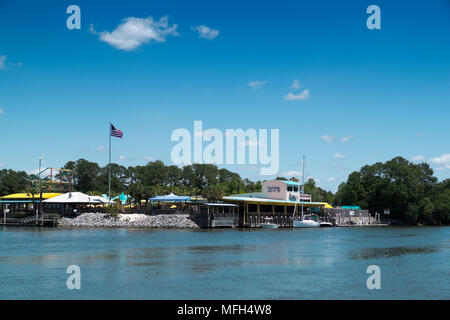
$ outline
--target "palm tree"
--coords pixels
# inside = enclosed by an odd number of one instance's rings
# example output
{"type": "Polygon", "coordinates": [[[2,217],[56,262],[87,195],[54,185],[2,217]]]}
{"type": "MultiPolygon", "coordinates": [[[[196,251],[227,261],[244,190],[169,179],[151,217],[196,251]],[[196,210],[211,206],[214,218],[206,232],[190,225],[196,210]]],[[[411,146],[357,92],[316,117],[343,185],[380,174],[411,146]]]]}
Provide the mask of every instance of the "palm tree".
{"type": "Polygon", "coordinates": [[[145,193],[146,191],[144,187],[139,183],[131,183],[128,189],[131,197],[133,198],[139,212],[140,212],[141,206],[141,200],[143,200],[144,199],[146,195],[145,193]]]}

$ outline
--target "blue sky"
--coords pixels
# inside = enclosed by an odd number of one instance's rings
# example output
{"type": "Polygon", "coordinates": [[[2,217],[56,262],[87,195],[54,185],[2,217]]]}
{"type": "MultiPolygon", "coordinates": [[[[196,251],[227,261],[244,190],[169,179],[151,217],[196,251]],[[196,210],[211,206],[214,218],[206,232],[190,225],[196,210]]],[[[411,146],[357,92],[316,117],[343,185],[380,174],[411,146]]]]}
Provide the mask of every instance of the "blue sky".
{"type": "MultiPolygon", "coordinates": [[[[113,141],[113,160],[126,166],[144,164],[150,159],[159,159],[171,164],[170,152],[176,143],[170,141],[171,132],[179,127],[193,131],[193,120],[202,120],[204,129],[280,129],[280,175],[286,176],[301,170],[301,155],[307,155],[306,176],[314,177],[323,188],[335,191],[348,174],[364,165],[401,156],[413,161],[428,161],[439,179],[450,178],[450,1],[444,1],[254,1],[128,1],[119,3],[108,1],[0,1],[0,167],[30,171],[36,169],[39,157],[44,156],[46,166],[60,167],[70,160],[84,158],[105,165],[108,160],[108,121],[125,132],[125,139],[113,141]],[[68,30],[66,7],[76,3],[81,9],[81,30],[68,30]],[[373,3],[381,8],[381,30],[368,30],[366,8],[373,3]],[[135,27],[134,31],[120,30],[120,25],[127,24],[135,27]],[[287,100],[286,96],[291,92],[298,100],[287,100]],[[296,78],[301,88],[292,88],[296,78]],[[144,18],[154,18],[145,26],[144,18]]],[[[265,179],[253,165],[226,167],[252,179],[265,179]]]]}

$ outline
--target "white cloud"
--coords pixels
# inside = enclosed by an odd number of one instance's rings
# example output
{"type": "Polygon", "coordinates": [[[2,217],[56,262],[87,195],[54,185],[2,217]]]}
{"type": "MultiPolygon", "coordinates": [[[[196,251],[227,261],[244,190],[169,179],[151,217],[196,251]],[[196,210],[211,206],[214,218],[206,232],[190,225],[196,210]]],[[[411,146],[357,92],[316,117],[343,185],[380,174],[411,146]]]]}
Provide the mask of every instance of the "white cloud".
{"type": "Polygon", "coordinates": [[[343,143],[347,142],[353,137],[349,136],[346,136],[342,138],[341,141],[343,143]]]}
{"type": "Polygon", "coordinates": [[[249,82],[248,85],[253,89],[251,90],[256,90],[263,87],[266,84],[270,82],[268,81],[251,81],[253,82],[249,82]]]}
{"type": "Polygon", "coordinates": [[[6,165],[2,162],[0,162],[0,167],[4,167],[6,165]]]}
{"type": "Polygon", "coordinates": [[[150,156],[143,158],[148,161],[153,161],[156,159],[154,157],[150,156]]]}
{"type": "Polygon", "coordinates": [[[99,146],[98,148],[97,146],[97,151],[101,152],[105,152],[106,151],[106,147],[104,146],[99,146]]]}
{"type": "Polygon", "coordinates": [[[327,180],[327,182],[330,182],[335,181],[335,177],[329,177],[327,180]]]}
{"type": "Polygon", "coordinates": [[[443,154],[439,157],[437,157],[429,159],[429,161],[435,164],[439,164],[448,165],[450,166],[450,153],[446,153],[448,154],[443,154]]]}
{"type": "Polygon", "coordinates": [[[0,57],[0,70],[2,69],[6,69],[6,62],[7,56],[5,55],[1,56],[0,57]]]}
{"type": "Polygon", "coordinates": [[[286,171],[288,172],[283,172],[283,174],[281,175],[291,177],[297,176],[301,176],[302,174],[302,172],[300,171],[286,171]]]}
{"type": "Polygon", "coordinates": [[[306,89],[301,92],[302,93],[296,94],[290,92],[283,98],[288,101],[301,100],[305,100],[310,98],[309,89],[306,89]]]}
{"type": "Polygon", "coordinates": [[[3,115],[4,113],[4,111],[1,107],[0,109],[0,115],[3,115]]]}
{"type": "Polygon", "coordinates": [[[305,182],[310,179],[313,179],[316,183],[320,183],[322,181],[318,178],[315,178],[311,176],[308,176],[305,182]]]}
{"type": "Polygon", "coordinates": [[[293,83],[291,88],[295,90],[298,89],[302,88],[301,87],[301,85],[298,78],[295,78],[293,81],[293,83]]]}
{"type": "Polygon", "coordinates": [[[119,161],[123,161],[127,160],[127,157],[123,155],[122,155],[120,156],[119,157],[119,161]]]}
{"type": "Polygon", "coordinates": [[[10,67],[19,67],[23,65],[23,63],[22,62],[14,63],[8,62],[7,64],[7,55],[4,55],[0,56],[0,70],[5,70],[9,68],[10,67]]]}
{"type": "Polygon", "coordinates": [[[130,17],[123,19],[121,23],[112,32],[104,31],[98,33],[94,29],[91,23],[90,30],[91,32],[99,35],[99,39],[118,49],[126,51],[131,51],[139,47],[144,44],[150,43],[151,41],[158,42],[166,42],[166,36],[172,35],[175,36],[179,34],[176,32],[177,26],[176,24],[169,26],[168,19],[165,15],[158,21],[154,21],[152,17],[142,18],[130,17]]]}
{"type": "Polygon", "coordinates": [[[334,140],[335,136],[334,134],[332,135],[328,135],[324,134],[319,138],[325,141],[330,143],[331,142],[334,140]]]}
{"type": "Polygon", "coordinates": [[[345,158],[345,155],[344,155],[340,153],[335,153],[333,156],[333,158],[337,159],[341,159],[345,158]]]}
{"type": "Polygon", "coordinates": [[[219,30],[216,30],[204,25],[200,25],[192,29],[199,33],[200,38],[202,38],[210,40],[216,38],[219,34],[219,30]]]}
{"type": "Polygon", "coordinates": [[[415,161],[422,161],[426,158],[425,157],[421,155],[418,155],[414,157],[410,160],[415,161]]]}

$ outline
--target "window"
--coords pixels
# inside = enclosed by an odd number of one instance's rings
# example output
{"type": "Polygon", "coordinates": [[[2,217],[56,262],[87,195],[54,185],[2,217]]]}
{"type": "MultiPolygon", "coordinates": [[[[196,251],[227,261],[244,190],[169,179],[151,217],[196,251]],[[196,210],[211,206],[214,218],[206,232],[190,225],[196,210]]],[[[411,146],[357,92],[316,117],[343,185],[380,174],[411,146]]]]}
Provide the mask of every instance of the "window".
{"type": "Polygon", "coordinates": [[[294,188],[294,192],[298,192],[299,189],[298,186],[295,186],[294,188]]]}
{"type": "Polygon", "coordinates": [[[288,192],[292,192],[293,189],[292,186],[288,186],[287,189],[288,192]]]}

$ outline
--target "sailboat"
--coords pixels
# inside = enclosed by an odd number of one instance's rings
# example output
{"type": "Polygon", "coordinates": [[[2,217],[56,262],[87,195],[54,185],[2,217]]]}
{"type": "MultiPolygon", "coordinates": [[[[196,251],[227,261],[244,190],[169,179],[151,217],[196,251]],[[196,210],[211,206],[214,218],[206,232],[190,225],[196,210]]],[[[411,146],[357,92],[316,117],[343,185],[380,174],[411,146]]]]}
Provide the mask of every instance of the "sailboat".
{"type": "MultiPolygon", "coordinates": [[[[300,199],[302,204],[301,215],[300,219],[296,220],[294,219],[293,224],[293,228],[320,228],[321,224],[313,220],[305,218],[304,213],[304,208],[303,201],[304,200],[300,199]]],[[[304,190],[305,180],[304,176],[305,170],[304,171],[305,163],[305,156],[303,156],[303,160],[302,167],[303,165],[302,174],[302,194],[304,194],[304,190]]],[[[296,212],[297,204],[295,205],[294,214],[294,218],[295,216],[296,212]]]]}

